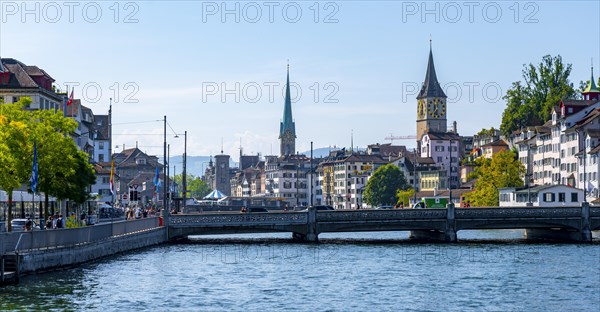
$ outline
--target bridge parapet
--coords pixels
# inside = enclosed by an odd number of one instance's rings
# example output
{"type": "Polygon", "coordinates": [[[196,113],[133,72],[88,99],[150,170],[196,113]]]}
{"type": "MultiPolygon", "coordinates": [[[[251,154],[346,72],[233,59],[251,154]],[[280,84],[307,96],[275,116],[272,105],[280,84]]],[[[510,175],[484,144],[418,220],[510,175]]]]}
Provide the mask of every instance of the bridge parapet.
{"type": "Polygon", "coordinates": [[[504,208],[456,208],[456,219],[486,219],[523,218],[581,218],[581,207],[560,207],[538,208],[504,208]]]}
{"type": "Polygon", "coordinates": [[[303,212],[288,212],[286,213],[269,213],[219,214],[178,215],[171,215],[170,220],[170,226],[177,227],[195,227],[205,225],[214,226],[218,226],[222,225],[231,226],[251,224],[307,224],[307,214],[303,212]]]}
{"type": "Polygon", "coordinates": [[[336,222],[359,221],[369,221],[392,220],[408,220],[431,219],[442,219],[446,218],[446,209],[398,209],[394,210],[388,210],[338,211],[317,211],[317,222],[336,222]]]}

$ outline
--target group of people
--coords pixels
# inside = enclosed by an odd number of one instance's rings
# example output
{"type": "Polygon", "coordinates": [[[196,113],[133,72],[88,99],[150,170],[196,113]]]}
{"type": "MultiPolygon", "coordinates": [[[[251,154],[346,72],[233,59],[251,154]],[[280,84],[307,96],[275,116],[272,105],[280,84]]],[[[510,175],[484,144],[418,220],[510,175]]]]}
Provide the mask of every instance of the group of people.
{"type": "Polygon", "coordinates": [[[49,216],[47,222],[46,220],[45,228],[48,229],[54,229],[65,228],[66,226],[65,222],[66,220],[64,219],[62,214],[55,214],[54,216],[52,215],[49,216]]]}
{"type": "Polygon", "coordinates": [[[150,206],[142,208],[142,207],[136,205],[136,206],[126,208],[125,213],[127,220],[131,220],[143,218],[147,218],[149,216],[154,216],[155,214],[154,207],[150,206]]]}

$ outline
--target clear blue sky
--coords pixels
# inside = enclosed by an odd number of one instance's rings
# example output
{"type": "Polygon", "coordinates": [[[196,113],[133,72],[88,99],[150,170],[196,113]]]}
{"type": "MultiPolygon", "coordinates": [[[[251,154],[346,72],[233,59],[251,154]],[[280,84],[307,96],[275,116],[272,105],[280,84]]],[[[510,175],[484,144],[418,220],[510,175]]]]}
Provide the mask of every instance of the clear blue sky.
{"type": "MultiPolygon", "coordinates": [[[[311,140],[318,147],[350,145],[350,134],[353,129],[355,146],[384,142],[387,135],[411,135],[415,134],[416,94],[411,89],[424,80],[431,35],[438,80],[449,89],[448,121],[457,120],[460,135],[472,135],[482,128],[498,127],[505,104],[501,97],[513,81],[521,80],[522,64],[540,61],[545,54],[561,55],[566,63],[574,64],[571,79],[577,85],[590,77],[590,62],[594,59],[596,78],[600,72],[600,5],[598,1],[547,1],[523,3],[507,2],[402,2],[396,1],[276,2],[224,2],[170,1],[115,2],[111,1],[79,2],[74,6],[61,2],[28,2],[25,9],[21,2],[0,1],[0,55],[44,68],[59,84],[79,82],[74,94],[79,97],[98,114],[108,112],[109,96],[114,98],[114,145],[133,147],[137,140],[142,149],[152,154],[162,155],[162,122],[129,123],[162,119],[164,114],[176,132],[188,131],[188,155],[214,155],[220,151],[222,137],[226,153],[237,155],[240,139],[246,153],[279,153],[278,131],[283,109],[282,89],[285,82],[286,65],[289,58],[291,82],[296,82],[303,94],[293,105],[298,151],[309,150],[311,140]],[[274,98],[270,99],[269,85],[275,84],[274,98]],[[102,91],[101,97],[95,93],[94,84],[102,91]],[[469,97],[469,85],[473,91],[473,98],[469,97]],[[23,16],[24,9],[34,11],[23,16]],[[233,92],[223,93],[223,86],[233,92]],[[233,12],[222,16],[227,8],[233,12]]],[[[171,155],[183,152],[183,141],[170,137],[171,155]]],[[[413,140],[400,143],[414,146],[413,140]]]]}

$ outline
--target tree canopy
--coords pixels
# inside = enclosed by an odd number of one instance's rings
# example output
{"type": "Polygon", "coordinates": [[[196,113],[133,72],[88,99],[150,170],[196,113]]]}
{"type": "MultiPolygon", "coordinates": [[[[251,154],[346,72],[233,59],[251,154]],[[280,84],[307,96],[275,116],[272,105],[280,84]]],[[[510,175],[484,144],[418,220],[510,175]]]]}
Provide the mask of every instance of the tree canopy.
{"type": "MultiPolygon", "coordinates": [[[[210,186],[204,181],[199,177],[197,177],[191,174],[187,174],[187,189],[189,192],[188,198],[201,198],[207,195],[211,192],[210,186]]],[[[180,194],[183,190],[182,185],[182,180],[183,174],[179,174],[174,177],[175,182],[179,185],[180,194]]]]}
{"type": "Polygon", "coordinates": [[[491,160],[485,159],[479,161],[480,165],[474,170],[478,179],[474,187],[474,191],[468,194],[467,198],[472,206],[499,206],[499,188],[506,187],[517,187],[523,185],[522,177],[525,171],[523,164],[519,162],[514,151],[506,150],[494,155],[491,160]]]}
{"type": "Polygon", "coordinates": [[[407,182],[402,171],[401,171],[399,167],[393,164],[388,164],[378,168],[368,181],[363,194],[364,202],[372,206],[393,205],[398,202],[397,194],[398,190],[406,190],[410,188],[410,186],[407,182]]]}
{"type": "Polygon", "coordinates": [[[535,126],[540,125],[550,119],[552,107],[557,104],[560,100],[567,98],[573,98],[577,97],[577,93],[569,79],[572,67],[571,64],[564,64],[560,55],[553,57],[547,54],[537,66],[531,64],[523,66],[522,74],[524,82],[520,81],[514,82],[503,98],[507,101],[507,106],[502,115],[501,131],[506,137],[514,131],[527,126],[535,126]]]}
{"type": "Polygon", "coordinates": [[[54,196],[60,199],[70,199],[80,203],[88,199],[89,186],[95,183],[95,174],[92,167],[88,163],[88,155],[78,149],[70,135],[77,128],[77,124],[74,120],[64,117],[61,111],[56,112],[49,110],[25,110],[24,107],[29,107],[31,100],[23,96],[17,103],[0,105],[0,188],[6,190],[9,196],[8,219],[12,220],[12,191],[27,183],[32,173],[33,147],[35,141],[37,146],[38,162],[38,191],[46,193],[46,213],[47,211],[47,195],[54,196]]]}

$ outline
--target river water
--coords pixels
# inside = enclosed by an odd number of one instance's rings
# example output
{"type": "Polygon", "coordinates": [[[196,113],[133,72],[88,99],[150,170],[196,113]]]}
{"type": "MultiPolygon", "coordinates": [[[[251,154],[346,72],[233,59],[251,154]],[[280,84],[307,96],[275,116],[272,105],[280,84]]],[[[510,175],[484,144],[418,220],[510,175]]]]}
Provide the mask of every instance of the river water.
{"type": "Polygon", "coordinates": [[[0,288],[0,310],[81,311],[315,311],[600,311],[600,241],[589,244],[528,243],[521,239],[523,231],[459,231],[460,244],[417,244],[407,241],[407,232],[337,233],[319,235],[321,244],[292,243],[288,234],[220,236],[203,236],[191,243],[159,246],[119,255],[72,269],[23,277],[19,285],[0,288]]]}

